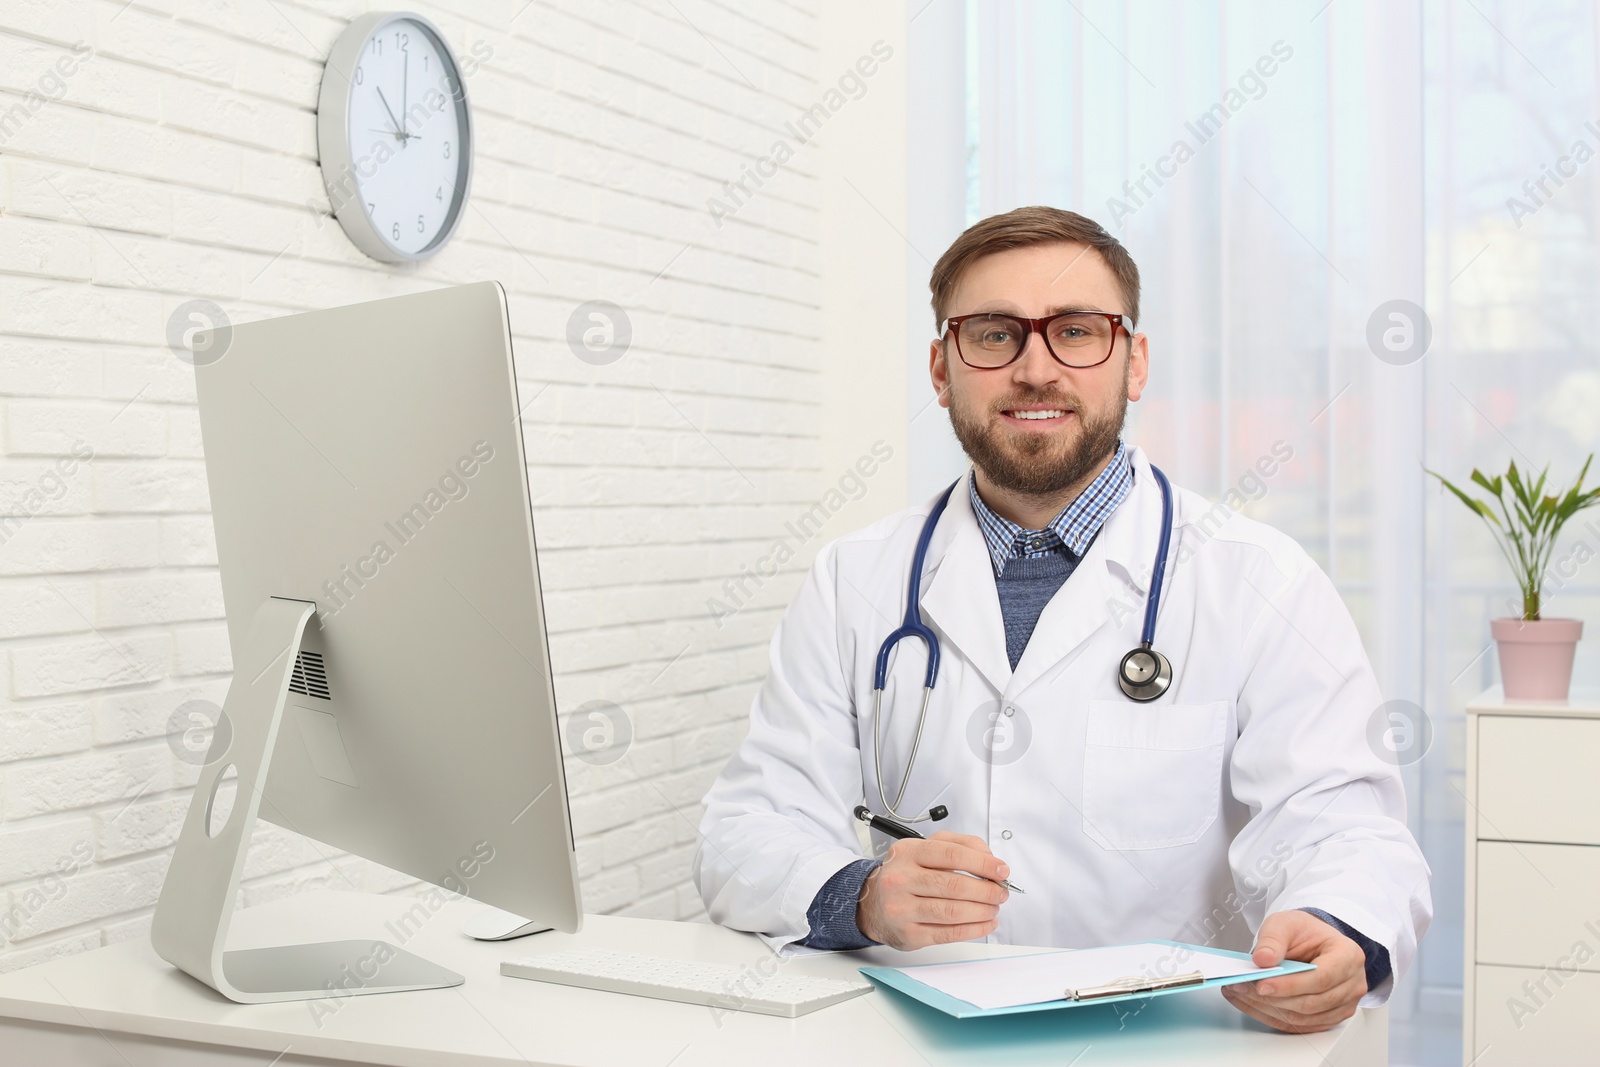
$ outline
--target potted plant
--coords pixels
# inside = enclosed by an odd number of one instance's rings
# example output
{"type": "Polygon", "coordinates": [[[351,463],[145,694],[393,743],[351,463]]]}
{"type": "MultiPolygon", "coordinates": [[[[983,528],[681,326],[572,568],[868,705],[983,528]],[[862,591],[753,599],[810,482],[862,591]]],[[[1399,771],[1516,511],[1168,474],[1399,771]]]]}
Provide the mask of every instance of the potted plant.
{"type": "Polygon", "coordinates": [[[1492,495],[1493,504],[1468,494],[1436,472],[1428,471],[1487,524],[1521,589],[1521,616],[1491,619],[1491,633],[1497,644],[1504,692],[1507,699],[1562,700],[1568,696],[1576,644],[1582,633],[1582,620],[1561,618],[1548,619],[1541,616],[1541,596],[1546,570],[1561,528],[1577,513],[1600,502],[1600,487],[1586,491],[1581,488],[1593,457],[1592,453],[1574,483],[1563,491],[1545,494],[1548,465],[1534,481],[1522,476],[1513,460],[1506,474],[1489,478],[1474,468],[1470,480],[1492,495]]]}

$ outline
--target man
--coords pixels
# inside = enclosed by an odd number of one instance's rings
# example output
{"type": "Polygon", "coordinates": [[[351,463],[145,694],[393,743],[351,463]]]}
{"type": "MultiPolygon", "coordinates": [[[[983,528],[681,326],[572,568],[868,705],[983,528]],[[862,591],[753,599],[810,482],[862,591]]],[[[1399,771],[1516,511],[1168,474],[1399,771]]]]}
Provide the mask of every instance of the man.
{"type": "Polygon", "coordinates": [[[1224,988],[1239,1010],[1281,1031],[1316,1032],[1386,1000],[1431,919],[1430,872],[1406,826],[1399,774],[1366,741],[1368,722],[1383,700],[1349,614],[1325,575],[1291,538],[1172,486],[1172,532],[1152,646],[1171,660],[1171,686],[1151,700],[1132,701],[1116,680],[1123,657],[1139,644],[1163,526],[1163,492],[1143,452],[1120,441],[1127,403],[1141,398],[1149,373],[1149,339],[1132,331],[1139,312],[1139,272],[1123,246],[1089,218],[1036,206],[982,220],[962,234],[935,266],[930,287],[941,336],[930,345],[930,377],[973,467],[952,489],[928,541],[917,600],[942,654],[925,713],[922,641],[901,641],[890,656],[879,715],[874,714],[874,673],[880,645],[904,615],[917,541],[935,501],[896,514],[824,547],[772,641],[769,678],[753,704],[749,734],[709,793],[693,875],[714,921],[763,934],[774,947],[853,948],[879,943],[902,949],[967,939],[1070,948],[1162,938],[1253,951],[1258,966],[1303,959],[1316,969],[1224,988]],[[946,806],[945,828],[926,839],[895,840],[881,860],[862,858],[852,809],[864,799],[876,814],[912,820],[946,806]]]}

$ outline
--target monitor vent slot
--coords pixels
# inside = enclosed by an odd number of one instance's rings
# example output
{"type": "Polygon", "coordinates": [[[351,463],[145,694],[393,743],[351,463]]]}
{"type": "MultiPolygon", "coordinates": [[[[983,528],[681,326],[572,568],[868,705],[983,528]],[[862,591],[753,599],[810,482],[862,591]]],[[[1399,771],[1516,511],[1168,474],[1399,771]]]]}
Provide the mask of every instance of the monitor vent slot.
{"type": "Polygon", "coordinates": [[[297,656],[289,686],[290,692],[325,700],[331,699],[323,657],[319,652],[301,651],[297,656]]]}

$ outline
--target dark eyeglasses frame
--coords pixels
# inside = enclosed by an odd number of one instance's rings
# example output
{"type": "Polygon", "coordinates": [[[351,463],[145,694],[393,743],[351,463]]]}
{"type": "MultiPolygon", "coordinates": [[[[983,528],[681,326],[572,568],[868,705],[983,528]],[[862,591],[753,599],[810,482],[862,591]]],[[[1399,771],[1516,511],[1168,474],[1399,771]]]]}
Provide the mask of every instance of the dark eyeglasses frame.
{"type": "Polygon", "coordinates": [[[964,364],[977,370],[998,370],[1011,365],[1025,353],[1031,333],[1038,332],[1050,354],[1061,365],[1074,369],[1088,369],[1101,365],[1109,359],[1114,350],[1119,328],[1131,337],[1130,321],[1126,315],[1083,310],[1072,310],[1041,318],[1029,318],[1001,312],[986,312],[950,317],[945,320],[941,333],[941,339],[947,332],[953,336],[959,357],[964,364]],[[1005,318],[1023,324],[1025,331],[1016,355],[1004,364],[992,365],[977,365],[967,360],[961,350],[958,327],[966,321],[980,318],[1005,318]],[[1060,317],[1092,315],[1106,318],[1112,325],[1110,342],[1104,356],[1092,364],[1076,364],[1067,362],[1050,346],[1048,328],[1049,324],[1060,317]]]}

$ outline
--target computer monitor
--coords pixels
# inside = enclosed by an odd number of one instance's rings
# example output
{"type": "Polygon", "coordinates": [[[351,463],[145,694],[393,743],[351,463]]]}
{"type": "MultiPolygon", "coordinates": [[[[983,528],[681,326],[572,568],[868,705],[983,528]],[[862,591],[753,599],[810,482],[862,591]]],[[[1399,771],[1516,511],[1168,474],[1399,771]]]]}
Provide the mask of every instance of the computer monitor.
{"type": "MultiPolygon", "coordinates": [[[[361,940],[224,952],[228,923],[255,817],[564,932],[580,928],[581,903],[544,617],[505,295],[498,283],[486,282],[232,326],[195,340],[197,393],[234,677],[156,910],[151,939],[163,958],[238,1001],[272,1001],[458,984],[462,979],[389,943],[361,940]],[[217,789],[236,770],[237,798],[223,826],[210,826],[217,789]]],[[[432,919],[425,895],[409,915],[412,926],[432,919]]]]}

